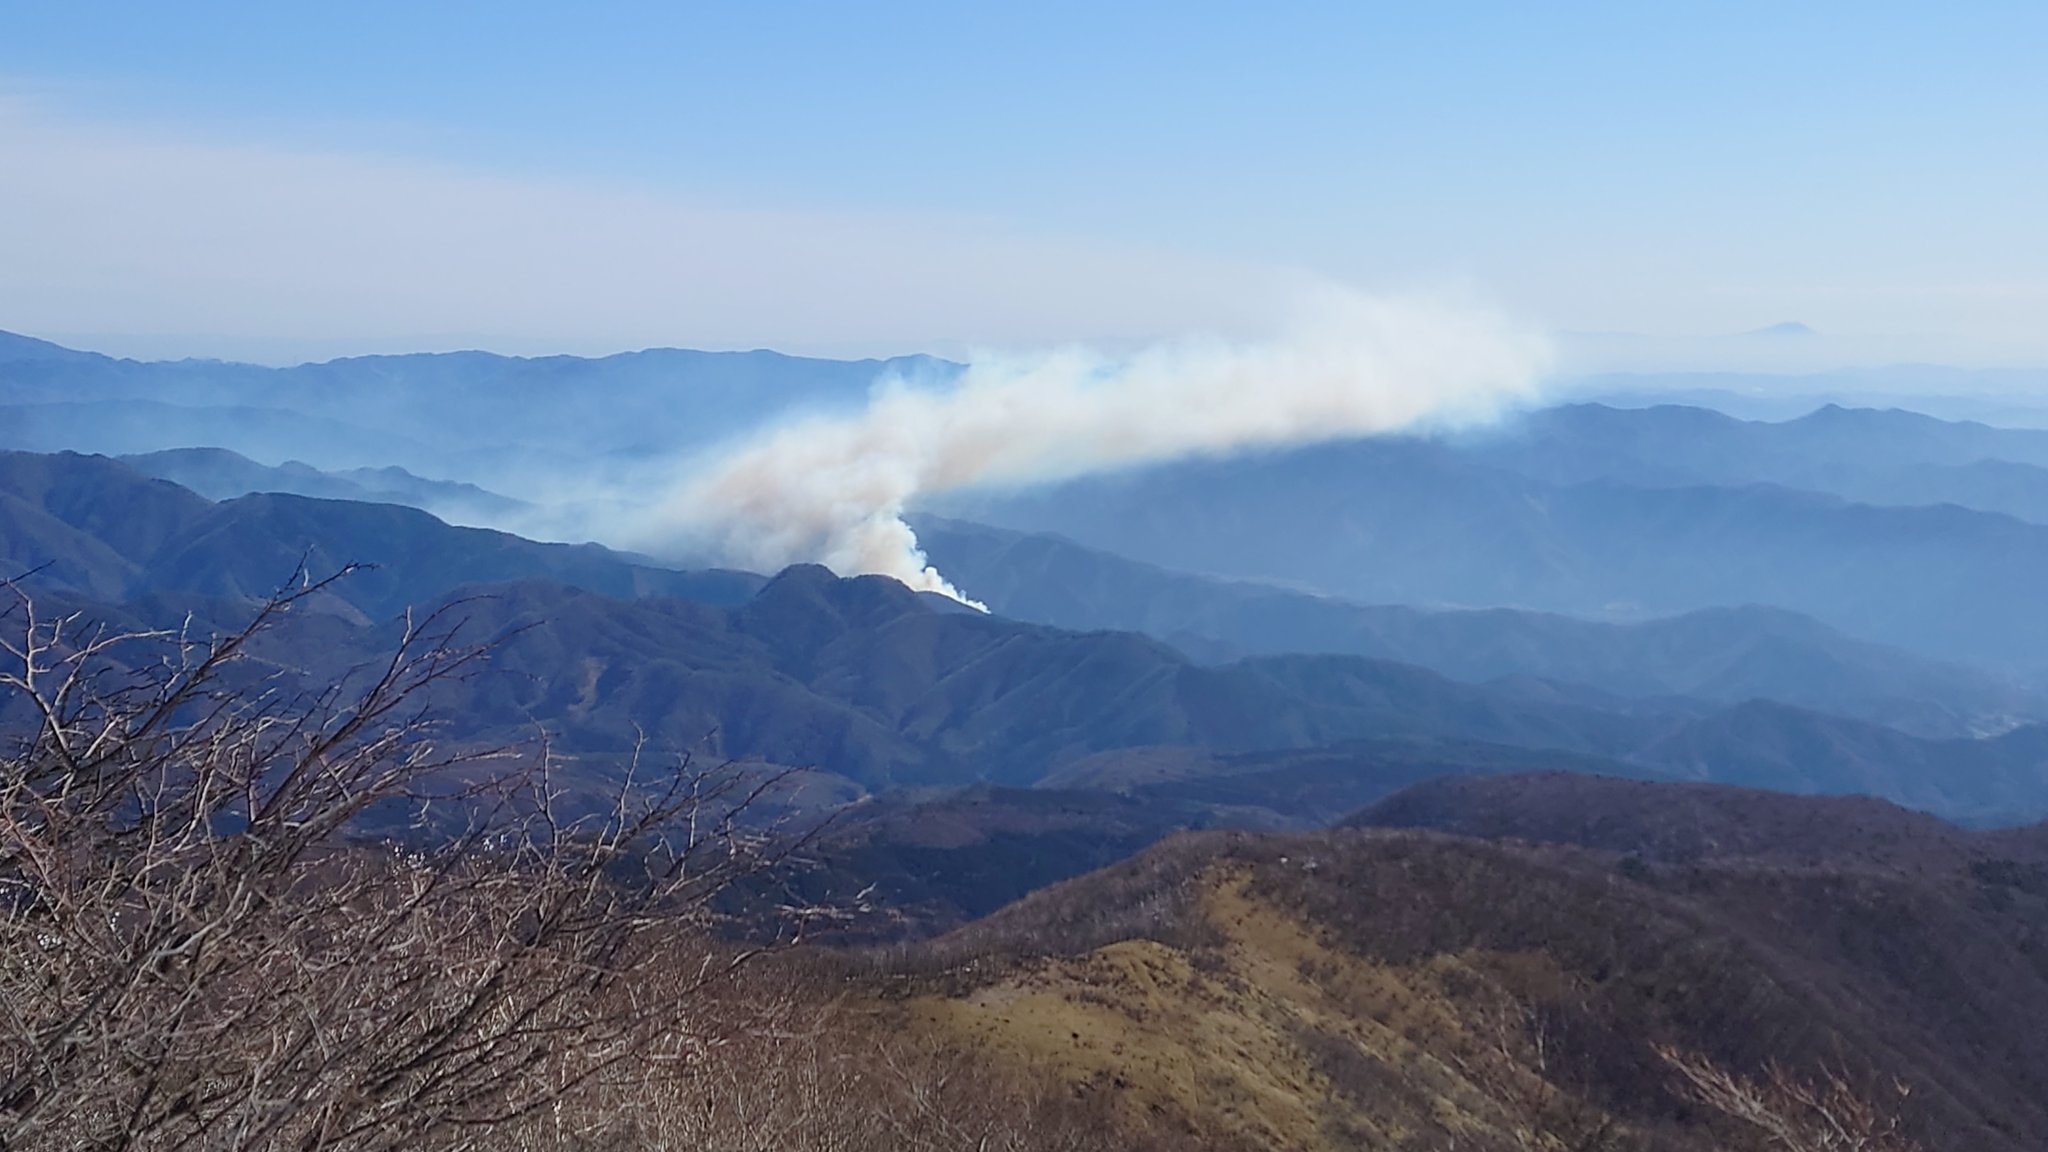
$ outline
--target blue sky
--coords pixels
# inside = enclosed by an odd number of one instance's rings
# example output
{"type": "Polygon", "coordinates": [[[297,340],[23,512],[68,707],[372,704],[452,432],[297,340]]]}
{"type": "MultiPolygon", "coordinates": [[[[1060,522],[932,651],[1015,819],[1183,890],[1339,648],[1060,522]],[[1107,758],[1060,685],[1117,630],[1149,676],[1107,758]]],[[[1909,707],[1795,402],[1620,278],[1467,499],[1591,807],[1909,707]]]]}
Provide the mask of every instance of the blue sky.
{"type": "Polygon", "coordinates": [[[980,343],[1141,340],[1176,330],[1255,328],[1305,282],[1468,296],[1555,330],[1698,338],[1796,318],[1841,337],[1937,346],[1963,360],[2048,360],[2048,4],[805,4],[0,4],[0,247],[0,327],[96,339],[120,350],[257,356],[474,343],[528,352],[682,343],[860,353],[980,343]]]}

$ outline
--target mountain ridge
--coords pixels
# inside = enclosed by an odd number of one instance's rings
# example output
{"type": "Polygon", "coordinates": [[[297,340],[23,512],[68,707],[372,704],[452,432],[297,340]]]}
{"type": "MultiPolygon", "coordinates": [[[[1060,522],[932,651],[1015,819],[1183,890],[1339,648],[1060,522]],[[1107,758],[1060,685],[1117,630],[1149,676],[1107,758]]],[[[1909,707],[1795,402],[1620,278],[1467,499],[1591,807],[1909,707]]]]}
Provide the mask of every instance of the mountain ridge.
{"type": "Polygon", "coordinates": [[[2043,931],[2048,925],[2048,870],[1979,850],[1991,840],[1952,829],[1936,834],[1967,847],[1947,855],[1889,831],[1921,820],[1901,811],[1818,850],[1799,841],[1846,809],[1880,805],[1549,775],[1438,781],[1428,805],[1409,804],[1410,826],[1282,835],[1206,831],[1168,840],[1123,863],[1053,886],[944,937],[882,957],[877,965],[906,983],[912,1018],[972,1039],[994,1059],[1049,1059],[1079,1091],[1114,1083],[1131,1114],[1268,1147],[1524,1148],[1539,1135],[1563,1146],[1701,1151],[1754,1147],[1751,1132],[1700,1106],[1662,1050],[1761,1080],[1772,1065],[1804,1079],[1831,1069],[1930,1152],[2032,1149],[2048,1130],[2043,931]],[[1734,852],[1665,845],[1667,830],[1687,828],[1703,803],[1721,810],[1730,829],[1779,804],[1794,811],[1763,820],[1734,852]],[[1585,813],[1588,791],[1628,790],[1585,813]]]}
{"type": "Polygon", "coordinates": [[[1157,640],[1119,631],[1074,632],[969,613],[941,612],[903,586],[879,576],[842,580],[815,566],[797,566],[768,581],[745,573],[672,571],[594,546],[541,545],[499,532],[451,527],[416,509],[266,494],[215,503],[101,457],[0,455],[0,488],[29,510],[0,527],[1,557],[20,570],[56,557],[37,579],[91,600],[227,601],[259,599],[300,568],[319,573],[370,561],[313,605],[351,629],[323,636],[322,646],[372,656],[396,614],[461,598],[483,636],[508,636],[491,673],[446,700],[478,739],[516,738],[542,716],[561,730],[565,748],[616,757],[637,729],[673,752],[698,750],[814,767],[867,788],[1037,782],[1066,764],[1106,751],[1182,744],[1224,753],[1311,748],[1360,738],[1462,739],[1593,756],[1641,770],[1824,791],[1875,791],[1966,819],[2026,816],[2048,802],[2048,750],[2030,727],[1996,740],[1925,741],[1887,728],[1786,706],[1713,708],[1654,701],[1629,702],[1530,681],[1469,685],[1410,664],[1343,655],[1277,654],[1205,668],[1157,640]]]}
{"type": "Polygon", "coordinates": [[[1939,736],[1982,734],[2038,715],[2041,705],[2029,692],[1996,676],[1850,638],[1806,615],[1764,606],[1712,607],[1639,623],[1618,623],[1507,609],[1428,610],[1396,605],[1363,605],[1264,584],[1204,578],[1091,549],[1059,536],[1016,532],[933,516],[912,519],[928,557],[970,593],[1010,616],[1072,628],[1115,628],[1147,632],[1207,662],[1222,662],[1246,655],[1300,652],[1359,655],[1423,665],[1458,679],[1481,684],[1509,677],[1539,677],[1631,697],[1692,696],[1728,703],[1763,697],[1939,736]]]}

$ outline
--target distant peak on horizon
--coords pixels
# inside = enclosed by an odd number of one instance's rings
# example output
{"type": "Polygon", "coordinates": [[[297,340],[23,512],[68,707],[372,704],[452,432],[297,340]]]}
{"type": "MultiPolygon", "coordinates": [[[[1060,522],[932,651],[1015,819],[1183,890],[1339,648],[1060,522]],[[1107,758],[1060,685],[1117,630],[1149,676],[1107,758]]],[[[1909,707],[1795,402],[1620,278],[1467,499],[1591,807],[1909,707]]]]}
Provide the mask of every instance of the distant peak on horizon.
{"type": "Polygon", "coordinates": [[[1805,323],[1797,321],[1785,321],[1743,333],[1744,336],[1780,337],[1806,337],[1820,335],[1815,329],[1805,323]]]}

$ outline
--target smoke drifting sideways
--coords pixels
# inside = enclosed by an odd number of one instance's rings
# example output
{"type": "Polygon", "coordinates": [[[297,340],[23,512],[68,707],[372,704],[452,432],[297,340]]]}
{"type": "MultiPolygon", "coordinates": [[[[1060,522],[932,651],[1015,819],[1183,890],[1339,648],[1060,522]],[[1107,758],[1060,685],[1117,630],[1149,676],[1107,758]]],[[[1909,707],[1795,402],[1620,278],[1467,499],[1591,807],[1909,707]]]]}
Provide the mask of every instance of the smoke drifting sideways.
{"type": "Polygon", "coordinates": [[[1120,357],[1074,349],[1032,356],[978,356],[948,388],[917,387],[896,379],[879,381],[864,410],[772,426],[708,454],[653,509],[651,525],[664,551],[682,550],[755,571],[775,571],[794,562],[819,562],[842,575],[878,574],[982,608],[931,566],[903,516],[921,498],[971,487],[1015,487],[1150,464],[1485,421],[1534,399],[1551,357],[1547,340],[1484,309],[1411,298],[1381,298],[1334,291],[1314,299],[1274,338],[1250,342],[1187,338],[1120,357]]]}

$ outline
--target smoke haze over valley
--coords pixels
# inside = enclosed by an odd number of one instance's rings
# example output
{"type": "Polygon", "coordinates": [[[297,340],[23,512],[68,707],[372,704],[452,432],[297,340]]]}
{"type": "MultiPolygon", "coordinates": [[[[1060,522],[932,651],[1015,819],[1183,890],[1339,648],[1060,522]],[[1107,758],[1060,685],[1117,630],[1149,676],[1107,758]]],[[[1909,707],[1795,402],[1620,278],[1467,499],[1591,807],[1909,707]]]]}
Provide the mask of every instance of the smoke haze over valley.
{"type": "Polygon", "coordinates": [[[1190,340],[1112,359],[1082,350],[975,360],[943,389],[917,389],[897,380],[881,380],[858,416],[813,417],[741,437],[695,475],[654,513],[670,530],[711,543],[712,556],[744,566],[774,569],[794,562],[819,561],[845,574],[880,574],[959,599],[960,593],[927,563],[902,515],[917,501],[969,488],[1061,480],[1194,456],[1211,457],[1488,418],[1535,395],[1546,357],[1540,339],[1475,310],[1330,292],[1279,338],[1248,345],[1190,340]]]}

